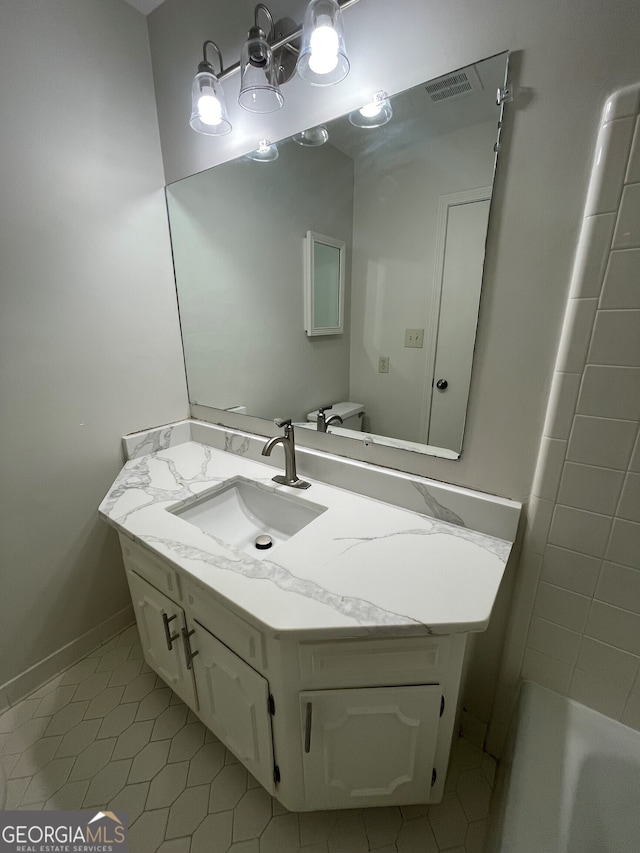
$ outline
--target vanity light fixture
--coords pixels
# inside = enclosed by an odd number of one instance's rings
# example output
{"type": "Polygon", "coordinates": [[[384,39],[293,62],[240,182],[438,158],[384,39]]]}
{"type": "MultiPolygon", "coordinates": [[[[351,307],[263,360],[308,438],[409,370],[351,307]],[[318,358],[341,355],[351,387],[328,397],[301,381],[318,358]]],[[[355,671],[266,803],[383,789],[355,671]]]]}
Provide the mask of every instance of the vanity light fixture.
{"type": "Polygon", "coordinates": [[[368,128],[376,128],[384,125],[391,120],[393,113],[391,105],[385,92],[381,90],[375,93],[373,100],[359,109],[349,114],[349,119],[350,123],[357,127],[368,128]]]}
{"type": "Polygon", "coordinates": [[[345,50],[341,10],[337,0],[311,0],[306,9],[302,33],[302,44],[297,65],[299,75],[312,85],[321,86],[334,85],[346,77],[351,67],[345,50]]]}
{"type": "Polygon", "coordinates": [[[224,69],[219,49],[212,40],[205,41],[203,49],[204,56],[193,83],[191,127],[198,132],[210,135],[220,135],[232,129],[227,116],[221,82],[238,71],[242,74],[238,100],[241,107],[251,112],[266,113],[279,109],[285,102],[279,86],[291,79],[296,69],[302,79],[315,86],[327,86],[337,84],[348,74],[350,66],[344,43],[342,11],[360,0],[310,0],[306,10],[303,26],[296,29],[295,23],[286,17],[275,22],[266,4],[258,3],[254,11],[254,21],[242,50],[240,61],[224,69]],[[216,50],[220,63],[220,73],[216,75],[206,57],[207,46],[216,50]],[[268,36],[259,24],[260,13],[267,17],[269,24],[268,36]]]}
{"type": "Polygon", "coordinates": [[[315,127],[310,128],[292,136],[292,140],[298,144],[305,147],[318,147],[326,143],[330,137],[327,128],[323,124],[315,127]]]}
{"type": "Polygon", "coordinates": [[[269,34],[273,39],[274,31],[274,23],[271,13],[264,4],[260,3],[255,7],[254,21],[242,50],[240,63],[241,83],[238,101],[241,107],[253,113],[269,113],[280,109],[284,103],[284,99],[280,91],[273,53],[264,31],[259,25],[259,12],[263,12],[269,20],[270,28],[269,34]]]}
{"type": "Polygon", "coordinates": [[[273,162],[278,158],[279,154],[276,143],[271,144],[268,139],[261,140],[257,149],[247,154],[247,158],[255,162],[273,162]]]}
{"type": "Polygon", "coordinates": [[[198,71],[193,81],[192,88],[192,110],[190,120],[190,126],[197,132],[208,135],[223,135],[231,131],[232,125],[228,119],[223,89],[211,63],[207,59],[207,48],[211,47],[217,54],[221,70],[223,66],[221,52],[214,42],[207,40],[203,46],[203,59],[198,66],[198,71]]]}

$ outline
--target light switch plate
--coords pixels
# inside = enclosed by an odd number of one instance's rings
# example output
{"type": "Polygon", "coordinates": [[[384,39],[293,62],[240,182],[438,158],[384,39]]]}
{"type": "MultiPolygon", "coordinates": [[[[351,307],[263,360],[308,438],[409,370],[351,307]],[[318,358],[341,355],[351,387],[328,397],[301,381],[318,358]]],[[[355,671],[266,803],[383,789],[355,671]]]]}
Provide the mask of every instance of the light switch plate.
{"type": "Polygon", "coordinates": [[[424,329],[406,329],[405,332],[404,346],[407,348],[422,348],[424,339],[424,329]]]}

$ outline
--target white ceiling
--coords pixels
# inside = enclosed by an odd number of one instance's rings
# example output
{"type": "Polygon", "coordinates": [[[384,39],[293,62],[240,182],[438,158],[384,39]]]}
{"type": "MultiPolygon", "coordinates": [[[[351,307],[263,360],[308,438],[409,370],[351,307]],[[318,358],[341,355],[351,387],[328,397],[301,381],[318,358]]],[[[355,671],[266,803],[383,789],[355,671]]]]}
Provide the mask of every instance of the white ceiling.
{"type": "Polygon", "coordinates": [[[152,11],[163,3],[165,0],[126,0],[127,3],[146,16],[152,11]]]}

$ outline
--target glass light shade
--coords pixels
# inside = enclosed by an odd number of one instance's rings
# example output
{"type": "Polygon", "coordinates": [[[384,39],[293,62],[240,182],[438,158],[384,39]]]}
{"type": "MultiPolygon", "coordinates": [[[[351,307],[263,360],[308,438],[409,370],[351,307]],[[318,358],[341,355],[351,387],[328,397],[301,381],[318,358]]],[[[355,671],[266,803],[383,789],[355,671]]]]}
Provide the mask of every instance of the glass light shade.
{"type": "Polygon", "coordinates": [[[228,118],[223,89],[215,74],[209,70],[201,70],[195,76],[192,86],[192,110],[189,124],[193,130],[206,135],[223,135],[231,131],[232,126],[228,118]]]}
{"type": "Polygon", "coordinates": [[[301,47],[297,65],[298,74],[308,83],[318,86],[334,85],[344,79],[349,72],[350,64],[345,50],[341,10],[336,0],[311,0],[306,10],[303,26],[301,47]]]}
{"type": "Polygon", "coordinates": [[[368,128],[373,128],[382,126],[390,121],[393,115],[392,107],[384,92],[378,92],[374,97],[373,101],[365,105],[360,109],[350,113],[349,118],[350,123],[357,127],[368,128]]]}
{"type": "Polygon", "coordinates": [[[238,102],[245,110],[256,113],[269,113],[280,109],[284,103],[284,99],[280,91],[277,79],[277,74],[273,54],[262,30],[258,27],[253,27],[249,32],[249,36],[243,47],[240,61],[241,71],[241,82],[238,102]]]}
{"type": "Polygon", "coordinates": [[[268,139],[263,139],[259,144],[258,148],[246,155],[251,160],[257,162],[273,162],[278,158],[279,154],[276,144],[271,144],[268,139]]]}
{"type": "Polygon", "coordinates": [[[327,142],[329,138],[329,134],[327,128],[323,125],[310,128],[292,137],[293,141],[302,146],[309,147],[317,147],[322,145],[327,142]]]}

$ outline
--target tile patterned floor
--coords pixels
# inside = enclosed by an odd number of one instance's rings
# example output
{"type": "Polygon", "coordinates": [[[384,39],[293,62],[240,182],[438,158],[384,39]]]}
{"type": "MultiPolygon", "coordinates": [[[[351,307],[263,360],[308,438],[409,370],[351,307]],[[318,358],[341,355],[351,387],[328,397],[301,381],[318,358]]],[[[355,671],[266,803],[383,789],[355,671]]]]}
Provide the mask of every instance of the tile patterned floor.
{"type": "Polygon", "coordinates": [[[120,634],[0,716],[0,758],[9,782],[7,808],[76,810],[82,808],[121,809],[128,812],[130,853],[323,853],[481,853],[495,768],[493,760],[467,741],[459,740],[455,745],[443,801],[437,805],[293,814],[271,797],[144,662],[135,625],[120,634]]]}

